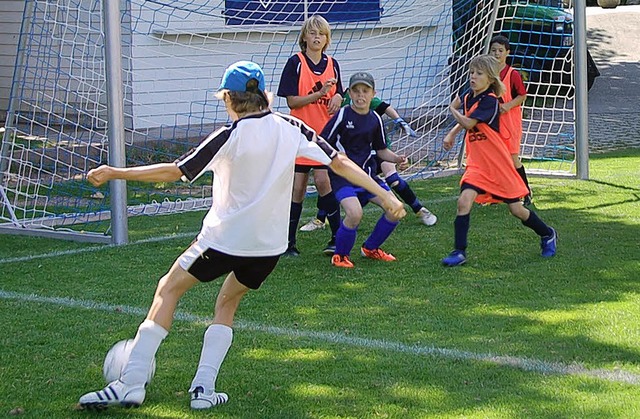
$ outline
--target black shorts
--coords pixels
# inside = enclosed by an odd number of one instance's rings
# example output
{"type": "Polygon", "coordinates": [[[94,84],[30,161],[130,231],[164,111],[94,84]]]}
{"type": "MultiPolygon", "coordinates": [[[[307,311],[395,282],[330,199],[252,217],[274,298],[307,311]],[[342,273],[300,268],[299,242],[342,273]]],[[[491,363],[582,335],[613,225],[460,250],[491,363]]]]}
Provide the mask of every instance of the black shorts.
{"type": "Polygon", "coordinates": [[[328,170],[328,166],[324,165],[311,166],[307,165],[302,165],[296,164],[295,167],[294,172],[297,173],[304,173],[308,174],[311,170],[311,169],[322,170],[320,169],[327,170],[328,170]]]}
{"type": "Polygon", "coordinates": [[[201,250],[196,241],[178,259],[180,266],[201,282],[210,282],[223,275],[225,275],[233,271],[238,281],[242,284],[251,289],[258,289],[271,272],[275,269],[280,256],[252,257],[229,255],[210,248],[201,250]]]}
{"type": "MultiPolygon", "coordinates": [[[[460,192],[461,192],[467,189],[471,189],[475,191],[479,194],[486,194],[488,193],[484,190],[480,188],[465,182],[461,184],[460,188],[460,192]]],[[[508,204],[513,203],[519,202],[521,198],[506,198],[491,194],[489,194],[493,199],[501,201],[508,204]]]]}

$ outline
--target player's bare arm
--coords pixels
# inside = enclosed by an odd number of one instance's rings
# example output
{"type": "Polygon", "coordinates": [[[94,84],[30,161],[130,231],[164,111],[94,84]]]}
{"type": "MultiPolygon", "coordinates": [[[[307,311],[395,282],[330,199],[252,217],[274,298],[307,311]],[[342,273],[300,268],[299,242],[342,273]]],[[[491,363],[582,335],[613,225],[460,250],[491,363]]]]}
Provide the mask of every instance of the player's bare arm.
{"type": "Polygon", "coordinates": [[[376,153],[379,158],[386,161],[400,165],[407,163],[407,158],[403,155],[399,155],[389,149],[384,149],[382,150],[376,150],[376,153]]]}
{"type": "Polygon", "coordinates": [[[176,181],[181,178],[182,173],[175,163],[161,163],[152,165],[124,168],[117,168],[106,165],[90,170],[87,175],[87,180],[95,186],[99,186],[111,180],[118,179],[133,181],[152,182],[167,182],[176,181]]]}
{"type": "MultiPolygon", "coordinates": [[[[333,78],[327,80],[321,89],[308,95],[300,96],[287,96],[286,98],[287,104],[290,109],[297,109],[305,106],[314,102],[318,100],[327,94],[332,87],[337,83],[337,79],[333,78]]],[[[340,104],[342,100],[340,96],[340,104]]]]}
{"type": "Polygon", "coordinates": [[[334,114],[340,109],[343,99],[341,95],[339,94],[335,94],[330,100],[328,106],[328,112],[330,115],[334,114]]]}
{"type": "Polygon", "coordinates": [[[448,151],[452,148],[455,141],[456,136],[463,130],[462,126],[460,124],[456,124],[451,130],[445,137],[443,143],[443,148],[448,151]]]}
{"type": "Polygon", "coordinates": [[[459,96],[457,96],[452,102],[449,107],[450,111],[452,115],[459,125],[461,125],[463,129],[469,130],[473,128],[477,124],[478,120],[476,119],[470,118],[462,114],[459,110],[461,103],[459,96]]]}

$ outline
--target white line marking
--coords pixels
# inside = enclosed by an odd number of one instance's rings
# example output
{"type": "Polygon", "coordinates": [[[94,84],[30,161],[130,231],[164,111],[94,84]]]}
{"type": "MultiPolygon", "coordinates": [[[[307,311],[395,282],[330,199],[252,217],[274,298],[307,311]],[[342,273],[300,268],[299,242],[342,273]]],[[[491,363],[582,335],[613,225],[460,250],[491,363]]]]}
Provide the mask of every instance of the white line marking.
{"type": "MultiPolygon", "coordinates": [[[[30,261],[39,259],[52,258],[62,256],[79,254],[98,251],[119,246],[113,245],[103,245],[101,246],[94,246],[47,253],[35,255],[31,255],[4,259],[0,259],[0,265],[4,264],[30,261]]],[[[188,237],[196,237],[199,232],[190,232],[150,238],[128,243],[124,246],[136,245],[140,244],[170,240],[188,237]]],[[[428,201],[431,203],[441,203],[456,200],[457,196],[453,197],[447,197],[428,201]]],[[[380,212],[380,208],[374,205],[369,205],[363,209],[366,213],[380,212]]],[[[316,209],[310,208],[304,209],[302,215],[306,217],[316,213],[316,209]]]]}
{"type": "MultiPolygon", "coordinates": [[[[4,259],[0,259],[0,265],[8,263],[23,262],[39,259],[70,255],[74,255],[89,252],[99,251],[110,248],[121,247],[116,245],[103,245],[101,246],[94,246],[55,252],[11,258],[4,259]]],[[[174,234],[150,238],[128,243],[124,246],[136,245],[141,244],[157,242],[174,239],[179,239],[189,237],[195,238],[199,232],[188,232],[186,233],[174,234]]]]}
{"type": "MultiPolygon", "coordinates": [[[[431,356],[464,361],[480,361],[537,373],[578,376],[600,379],[606,381],[640,385],[640,375],[629,371],[600,369],[589,369],[579,364],[567,364],[522,357],[496,355],[488,353],[481,353],[429,346],[408,345],[400,342],[355,337],[337,333],[308,331],[263,325],[258,323],[243,321],[237,321],[234,327],[238,329],[260,332],[280,336],[317,340],[335,344],[421,356],[431,356]]],[[[146,316],[147,309],[123,305],[115,305],[96,302],[88,300],[79,300],[61,297],[46,297],[33,294],[26,294],[0,290],[0,298],[29,302],[51,304],[68,307],[129,314],[139,316],[146,316]]],[[[176,311],[175,320],[207,324],[212,319],[184,312],[176,311]]]]}

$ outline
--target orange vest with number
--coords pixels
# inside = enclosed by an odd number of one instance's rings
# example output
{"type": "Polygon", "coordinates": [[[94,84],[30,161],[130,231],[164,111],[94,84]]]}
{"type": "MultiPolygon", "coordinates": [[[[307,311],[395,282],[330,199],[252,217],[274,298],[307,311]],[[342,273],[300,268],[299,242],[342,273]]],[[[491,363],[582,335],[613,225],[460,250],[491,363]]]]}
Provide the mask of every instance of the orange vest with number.
{"type": "MultiPolygon", "coordinates": [[[[510,199],[522,198],[529,193],[526,186],[514,167],[506,142],[507,134],[494,131],[489,125],[483,122],[478,122],[473,129],[467,131],[465,136],[466,158],[466,168],[461,181],[482,189],[488,194],[510,199]]],[[[469,108],[467,103],[470,94],[465,96],[464,101],[465,115],[470,115],[478,107],[478,102],[469,108]]],[[[488,199],[483,193],[476,198],[477,203],[496,202],[488,199]]],[[[496,98],[493,93],[488,94],[496,98]]]]}
{"type": "MultiPolygon", "coordinates": [[[[509,132],[508,144],[508,148],[511,154],[519,154],[520,150],[522,135],[522,110],[520,104],[507,112],[500,114],[500,123],[501,127],[504,127],[504,130],[509,132]]],[[[503,103],[507,103],[513,100],[511,81],[511,76],[515,69],[509,68],[503,80],[502,80],[506,87],[506,91],[502,96],[503,103]]]]}
{"type": "MultiPolygon", "coordinates": [[[[298,109],[292,109],[290,113],[303,121],[312,128],[319,134],[329,120],[328,105],[331,98],[336,94],[337,88],[335,84],[329,91],[329,92],[317,100],[298,109]]],[[[313,72],[307,63],[306,58],[302,52],[297,53],[301,63],[298,86],[298,92],[300,96],[305,96],[320,90],[325,83],[330,79],[337,78],[334,69],[333,59],[327,55],[328,62],[325,70],[322,74],[318,75],[313,72]]],[[[316,166],[321,165],[317,162],[306,158],[301,157],[296,159],[296,164],[316,166]]]]}

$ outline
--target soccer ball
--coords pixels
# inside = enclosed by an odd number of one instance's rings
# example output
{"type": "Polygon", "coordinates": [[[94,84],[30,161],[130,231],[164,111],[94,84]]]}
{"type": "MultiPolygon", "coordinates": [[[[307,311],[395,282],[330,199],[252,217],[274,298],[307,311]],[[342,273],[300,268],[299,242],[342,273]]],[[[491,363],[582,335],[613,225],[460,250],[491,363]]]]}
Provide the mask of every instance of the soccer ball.
{"type": "MultiPolygon", "coordinates": [[[[133,339],[128,339],[126,340],[122,340],[113,345],[106,354],[103,367],[103,376],[107,383],[110,383],[120,378],[121,374],[127,363],[133,346],[133,339]]],[[[153,361],[146,380],[146,384],[150,383],[155,373],[156,365],[155,358],[153,361]]]]}

